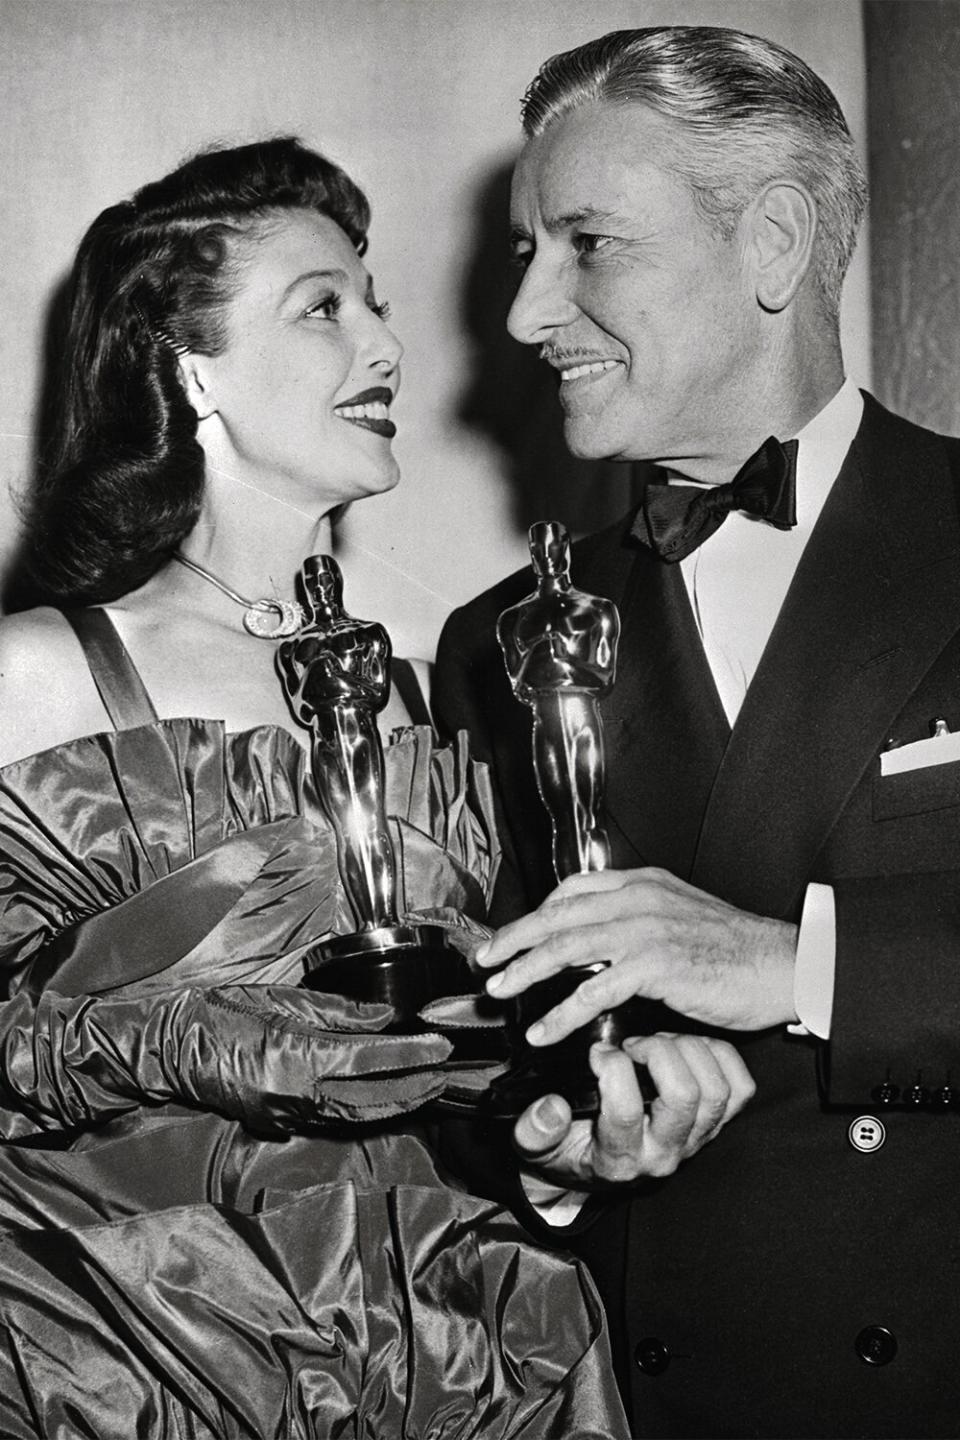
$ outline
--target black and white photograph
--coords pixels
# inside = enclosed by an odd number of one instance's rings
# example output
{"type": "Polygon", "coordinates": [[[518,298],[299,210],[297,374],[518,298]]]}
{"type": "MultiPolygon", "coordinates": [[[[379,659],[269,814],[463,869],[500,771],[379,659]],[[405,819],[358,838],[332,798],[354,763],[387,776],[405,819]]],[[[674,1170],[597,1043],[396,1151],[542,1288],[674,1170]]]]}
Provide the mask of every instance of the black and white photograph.
{"type": "Polygon", "coordinates": [[[960,1188],[960,0],[222,0],[0,0],[0,314],[0,1440],[959,1440],[960,1188]]]}

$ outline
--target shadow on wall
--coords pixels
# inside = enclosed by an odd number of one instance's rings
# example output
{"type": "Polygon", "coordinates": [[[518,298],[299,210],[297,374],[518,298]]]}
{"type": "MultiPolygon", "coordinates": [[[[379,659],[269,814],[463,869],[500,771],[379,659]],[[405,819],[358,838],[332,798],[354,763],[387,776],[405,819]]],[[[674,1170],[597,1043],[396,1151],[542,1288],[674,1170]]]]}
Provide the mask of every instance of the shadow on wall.
{"type": "MultiPolygon", "coordinates": [[[[54,287],[48,305],[43,328],[43,341],[40,365],[40,386],[31,446],[30,479],[26,493],[18,498],[19,505],[27,508],[40,479],[51,436],[55,431],[60,401],[60,358],[63,353],[67,323],[71,277],[68,271],[54,287]]],[[[0,598],[0,612],[9,613],[26,609],[41,601],[26,572],[22,540],[11,556],[0,598]]]]}
{"type": "Polygon", "coordinates": [[[885,405],[914,422],[953,436],[960,435],[960,294],[956,259],[960,235],[960,92],[956,83],[960,59],[960,7],[955,3],[908,3],[904,0],[870,0],[863,6],[870,146],[871,215],[870,228],[874,392],[885,405]]]}
{"type": "Polygon", "coordinates": [[[568,453],[564,440],[555,374],[538,357],[536,347],[519,344],[506,332],[505,323],[518,279],[509,251],[510,164],[495,169],[479,190],[475,210],[476,249],[467,266],[461,306],[461,321],[473,344],[472,373],[458,407],[458,420],[493,440],[504,456],[515,524],[522,533],[536,520],[561,520],[574,535],[589,533],[618,518],[640,499],[642,467],[617,462],[577,460],[568,453]]]}

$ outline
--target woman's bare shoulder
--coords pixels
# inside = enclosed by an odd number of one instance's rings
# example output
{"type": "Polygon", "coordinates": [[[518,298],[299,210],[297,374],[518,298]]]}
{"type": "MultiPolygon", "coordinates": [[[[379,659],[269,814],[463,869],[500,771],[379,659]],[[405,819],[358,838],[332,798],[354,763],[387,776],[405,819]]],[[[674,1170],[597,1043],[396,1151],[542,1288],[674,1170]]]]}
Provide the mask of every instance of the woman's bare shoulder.
{"type": "Polygon", "coordinates": [[[44,606],[0,619],[0,766],[110,725],[82,651],[71,627],[57,610],[44,606]]]}
{"type": "Polygon", "coordinates": [[[0,660],[2,677],[13,679],[29,676],[57,661],[83,660],[71,628],[60,611],[46,606],[36,608],[3,617],[0,621],[0,660]]]}

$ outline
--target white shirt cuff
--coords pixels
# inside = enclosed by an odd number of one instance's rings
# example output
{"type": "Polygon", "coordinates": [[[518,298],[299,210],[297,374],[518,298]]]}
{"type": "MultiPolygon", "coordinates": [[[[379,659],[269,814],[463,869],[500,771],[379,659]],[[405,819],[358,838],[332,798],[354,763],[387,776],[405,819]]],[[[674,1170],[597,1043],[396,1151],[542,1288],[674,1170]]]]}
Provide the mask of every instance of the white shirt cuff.
{"type": "Polygon", "coordinates": [[[830,885],[811,883],[807,888],[798,934],[794,983],[794,1002],[799,1024],[786,1027],[790,1033],[801,1035],[811,1034],[823,1039],[829,1039],[832,1017],[836,954],[836,925],[834,892],[830,885]]]}
{"type": "Polygon", "coordinates": [[[557,1228],[571,1224],[579,1214],[588,1197],[588,1192],[573,1190],[561,1190],[538,1177],[521,1169],[520,1174],[521,1183],[528,1202],[543,1222],[549,1226],[557,1228]]]}

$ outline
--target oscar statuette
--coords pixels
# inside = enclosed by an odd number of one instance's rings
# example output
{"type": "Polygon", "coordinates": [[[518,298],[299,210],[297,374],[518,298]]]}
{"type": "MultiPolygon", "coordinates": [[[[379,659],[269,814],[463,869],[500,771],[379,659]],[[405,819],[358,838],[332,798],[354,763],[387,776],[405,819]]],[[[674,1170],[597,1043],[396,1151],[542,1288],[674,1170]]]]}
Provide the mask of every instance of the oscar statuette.
{"type": "MultiPolygon", "coordinates": [[[[551,821],[553,867],[558,882],[573,874],[604,870],[610,865],[610,848],[604,818],[605,759],[599,702],[614,686],[620,620],[612,601],[579,591],[571,584],[569,536],[561,524],[540,521],[529,529],[529,545],[537,589],[499,616],[497,634],[513,693],[532,710],[533,763],[537,787],[551,821]]],[[[629,1035],[649,1034],[657,1005],[633,1000],[606,1012],[556,1045],[534,1048],[523,1040],[526,1028],[571,993],[587,976],[606,967],[601,963],[562,971],[516,997],[508,1027],[512,1058],[507,1072],[492,1082],[486,1108],[496,1115],[515,1115],[546,1093],[563,1094],[575,1115],[594,1114],[598,1107],[597,1087],[588,1062],[589,1045],[602,1040],[616,1045],[629,1035]]],[[[638,1067],[645,1098],[653,1094],[645,1068],[638,1067]]]]}
{"type": "Polygon", "coordinates": [[[476,991],[477,982],[442,926],[402,923],[397,912],[396,862],[384,804],[384,759],[376,718],[389,699],[391,642],[383,625],[350,617],[343,609],[341,570],[332,556],[318,555],[304,561],[301,576],[308,612],[308,624],[278,648],[278,666],[292,714],[310,731],[312,768],[319,797],[336,836],[339,875],[353,912],[356,931],[319,942],[305,956],[304,986],[362,1001],[391,1004],[396,1018],[391,1028],[412,1031],[424,1028],[418,1017],[424,1006],[441,997],[476,991]]]}

